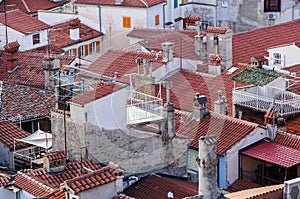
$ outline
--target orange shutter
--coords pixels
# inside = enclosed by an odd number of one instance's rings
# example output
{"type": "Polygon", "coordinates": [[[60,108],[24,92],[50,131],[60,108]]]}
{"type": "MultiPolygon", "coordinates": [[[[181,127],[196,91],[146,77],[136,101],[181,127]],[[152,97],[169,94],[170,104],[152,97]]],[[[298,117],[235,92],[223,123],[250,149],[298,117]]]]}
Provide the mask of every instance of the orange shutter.
{"type": "Polygon", "coordinates": [[[131,18],[129,17],[123,17],[123,28],[131,28],[131,18]]]}
{"type": "Polygon", "coordinates": [[[155,15],[155,26],[158,26],[160,23],[159,15],[155,15]]]}
{"type": "Polygon", "coordinates": [[[89,55],[88,46],[88,45],[83,46],[85,47],[85,56],[89,55]]]}
{"type": "Polygon", "coordinates": [[[93,42],[89,44],[89,54],[92,54],[93,53],[92,49],[93,51],[92,46],[92,44],[93,42]]]}
{"type": "Polygon", "coordinates": [[[100,52],[100,41],[96,41],[96,52],[100,52]]]}
{"type": "Polygon", "coordinates": [[[72,55],[76,57],[77,55],[77,49],[72,49],[73,53],[72,55]]]}

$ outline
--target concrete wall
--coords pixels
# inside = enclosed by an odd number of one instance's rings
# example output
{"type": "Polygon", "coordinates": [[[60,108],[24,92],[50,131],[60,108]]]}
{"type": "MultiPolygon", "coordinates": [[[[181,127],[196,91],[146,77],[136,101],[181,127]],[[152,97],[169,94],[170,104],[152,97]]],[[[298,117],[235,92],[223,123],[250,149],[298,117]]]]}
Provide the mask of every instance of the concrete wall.
{"type": "Polygon", "coordinates": [[[258,127],[248,135],[237,143],[226,152],[225,156],[227,164],[226,163],[227,169],[227,186],[231,185],[233,183],[238,179],[239,175],[239,156],[238,151],[243,148],[252,144],[266,137],[266,130],[259,127],[258,127]]]}
{"type": "MultiPolygon", "coordinates": [[[[67,118],[67,137],[68,157],[78,159],[82,156],[85,159],[85,149],[80,149],[80,147],[87,146],[88,154],[88,158],[100,162],[113,161],[125,168],[126,172],[131,173],[147,172],[163,168],[168,166],[172,168],[182,167],[186,167],[186,155],[187,147],[191,140],[175,138],[167,145],[162,143],[160,135],[153,133],[149,133],[133,129],[119,130],[104,130],[95,125],[87,124],[86,127],[82,124],[76,124],[72,122],[70,118],[67,118]]],[[[52,112],[51,121],[52,119],[52,132],[56,135],[53,144],[53,150],[64,150],[63,114],[52,112]]]]}
{"type": "Polygon", "coordinates": [[[1,142],[0,143],[0,164],[7,165],[5,164],[9,164],[10,168],[12,165],[12,155],[7,146],[1,142]]]}
{"type": "Polygon", "coordinates": [[[209,26],[215,26],[216,24],[217,13],[216,12],[216,6],[212,4],[211,5],[207,4],[188,4],[181,7],[182,14],[182,18],[183,17],[187,15],[195,16],[199,16],[202,22],[203,21],[207,21],[209,26]]]}
{"type": "Polygon", "coordinates": [[[16,197],[16,193],[13,192],[8,190],[3,187],[0,187],[0,198],[3,199],[1,198],[6,199],[15,199],[16,197]]]}
{"type": "Polygon", "coordinates": [[[116,196],[117,194],[116,186],[115,182],[110,182],[112,183],[105,184],[92,189],[87,190],[83,192],[79,193],[80,199],[90,199],[97,198],[106,199],[110,199],[113,197],[111,196],[116,196]]]}

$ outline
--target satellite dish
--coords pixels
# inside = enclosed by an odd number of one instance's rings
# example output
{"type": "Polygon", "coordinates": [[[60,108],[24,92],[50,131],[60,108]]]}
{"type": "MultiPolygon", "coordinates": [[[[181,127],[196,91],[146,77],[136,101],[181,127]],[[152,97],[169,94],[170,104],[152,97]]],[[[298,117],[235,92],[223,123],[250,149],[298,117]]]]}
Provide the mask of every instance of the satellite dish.
{"type": "Polygon", "coordinates": [[[174,198],[174,196],[172,192],[168,192],[168,196],[167,194],[168,198],[174,198]]]}

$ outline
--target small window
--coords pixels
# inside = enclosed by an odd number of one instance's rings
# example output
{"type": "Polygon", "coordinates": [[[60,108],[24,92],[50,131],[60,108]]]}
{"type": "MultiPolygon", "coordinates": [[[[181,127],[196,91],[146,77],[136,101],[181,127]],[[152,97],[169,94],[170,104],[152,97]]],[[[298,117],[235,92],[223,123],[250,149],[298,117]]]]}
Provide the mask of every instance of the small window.
{"type": "Polygon", "coordinates": [[[97,50],[97,47],[96,42],[92,42],[92,51],[94,54],[97,50]]]}
{"type": "Polygon", "coordinates": [[[85,55],[85,47],[84,46],[80,46],[80,57],[86,56],[85,55]]]}
{"type": "Polygon", "coordinates": [[[129,17],[123,17],[123,28],[131,28],[131,18],[129,17]]]}
{"type": "Polygon", "coordinates": [[[40,37],[39,32],[38,34],[34,34],[32,37],[33,41],[33,45],[40,43],[40,37]]]}
{"type": "Polygon", "coordinates": [[[188,0],[182,0],[182,4],[188,3],[188,0]]]}
{"type": "Polygon", "coordinates": [[[155,26],[158,26],[160,23],[160,19],[159,15],[155,15],[155,26]]]}
{"type": "Polygon", "coordinates": [[[281,10],[281,0],[264,0],[264,12],[280,12],[281,10]]]}
{"type": "Polygon", "coordinates": [[[273,64],[275,64],[281,65],[281,54],[279,53],[274,53],[273,56],[273,61],[274,59],[273,64]]]}
{"type": "Polygon", "coordinates": [[[178,0],[174,0],[174,8],[177,8],[178,6],[178,0]]]}
{"type": "Polygon", "coordinates": [[[16,199],[21,199],[20,192],[21,191],[17,191],[16,194],[16,199]]]}
{"type": "Polygon", "coordinates": [[[221,6],[225,8],[229,7],[228,6],[228,4],[227,0],[222,0],[222,2],[221,6]]]}
{"type": "Polygon", "coordinates": [[[72,56],[73,54],[73,50],[71,49],[68,50],[68,55],[72,56]]]}

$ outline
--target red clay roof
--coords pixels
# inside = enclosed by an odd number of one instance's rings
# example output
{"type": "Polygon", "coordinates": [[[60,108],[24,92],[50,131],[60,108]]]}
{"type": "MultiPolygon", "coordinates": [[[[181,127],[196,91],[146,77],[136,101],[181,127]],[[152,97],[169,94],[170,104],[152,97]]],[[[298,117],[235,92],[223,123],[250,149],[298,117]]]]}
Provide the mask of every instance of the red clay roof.
{"type": "Polygon", "coordinates": [[[155,174],[146,177],[140,180],[125,190],[124,193],[129,196],[132,197],[139,199],[147,199],[152,198],[159,199],[163,199],[167,198],[168,192],[172,192],[174,195],[174,199],[182,199],[182,198],[198,194],[198,187],[197,183],[193,183],[182,180],[169,177],[160,176],[155,174]]]}
{"type": "Polygon", "coordinates": [[[230,191],[235,192],[244,190],[249,189],[261,187],[261,185],[260,185],[248,180],[241,179],[239,180],[233,184],[230,188],[230,191]]]}
{"type": "Polygon", "coordinates": [[[82,105],[89,103],[95,100],[99,99],[119,90],[125,88],[125,87],[119,84],[115,83],[108,83],[110,84],[103,85],[94,90],[89,91],[75,97],[70,100],[71,102],[76,103],[82,105]]]}
{"type": "MultiPolygon", "coordinates": [[[[65,3],[65,1],[57,3],[52,2],[48,0],[39,0],[39,4],[38,2],[37,4],[35,0],[6,0],[6,5],[9,5],[6,10],[18,9],[26,13],[34,13],[38,11],[39,10],[45,10],[60,6],[65,3]]],[[[0,5],[0,9],[3,13],[4,9],[4,1],[2,1],[0,5]]]]}
{"type": "MultiPolygon", "coordinates": [[[[50,32],[51,44],[51,53],[60,53],[64,52],[62,48],[70,46],[76,44],[78,44],[78,41],[77,41],[70,39],[70,32],[69,23],[71,23],[79,19],[76,18],[69,21],[55,25],[53,27],[52,31],[50,32]]],[[[87,26],[81,23],[79,25],[79,34],[80,42],[86,41],[103,35],[104,34],[87,26]]],[[[44,46],[33,50],[38,51],[46,52],[48,46],[44,46]]]]}
{"type": "Polygon", "coordinates": [[[49,161],[52,161],[62,159],[66,159],[66,155],[65,155],[64,151],[52,151],[48,153],[47,154],[47,159],[48,157],[49,161]]]}
{"type": "Polygon", "coordinates": [[[85,167],[92,170],[97,170],[101,168],[101,166],[90,160],[85,160],[81,162],[79,162],[71,163],[66,166],[65,165],[65,170],[62,172],[50,175],[43,169],[38,169],[30,171],[30,175],[35,179],[42,182],[47,185],[53,188],[55,188],[65,181],[79,176],[81,174],[86,174],[90,172],[85,169],[82,169],[82,167],[85,167]]]}
{"type": "Polygon", "coordinates": [[[287,168],[289,168],[300,163],[300,151],[295,149],[284,146],[276,143],[270,142],[263,142],[253,147],[242,152],[241,153],[241,154],[249,156],[256,159],[264,161],[268,163],[274,164],[287,168]]]}
{"type": "MultiPolygon", "coordinates": [[[[9,149],[13,149],[14,147],[14,139],[21,139],[29,136],[30,134],[22,129],[18,126],[13,123],[14,122],[8,121],[2,121],[4,122],[0,122],[0,142],[1,142],[6,145],[9,149]]],[[[24,143],[16,141],[15,143],[16,147],[18,147],[24,145],[24,143]]]]}
{"type": "Polygon", "coordinates": [[[206,30],[206,32],[211,33],[225,34],[226,32],[229,28],[227,27],[218,27],[208,26],[206,30]]]}
{"type": "Polygon", "coordinates": [[[283,146],[295,149],[300,151],[300,136],[291,134],[290,133],[278,132],[274,140],[274,143],[279,144],[283,146]]]}
{"type": "Polygon", "coordinates": [[[300,35],[299,26],[300,28],[300,19],[298,19],[293,21],[273,26],[262,28],[251,30],[251,31],[234,34],[232,42],[233,46],[232,48],[233,50],[232,54],[233,58],[233,63],[236,63],[240,62],[245,63],[249,63],[252,56],[259,55],[267,55],[266,49],[270,47],[299,41],[300,35]]]}
{"type": "Polygon", "coordinates": [[[163,3],[167,0],[123,0],[123,3],[120,4],[116,3],[116,0],[78,0],[75,2],[85,4],[94,4],[107,5],[116,6],[133,7],[141,7],[145,8],[153,6],[159,4],[163,3]]]}
{"type": "MultiPolygon", "coordinates": [[[[7,23],[9,27],[15,30],[24,34],[28,34],[42,30],[50,28],[50,26],[43,22],[21,11],[16,9],[17,10],[12,10],[7,12],[7,23]]],[[[0,16],[0,23],[5,24],[5,17],[4,13],[1,13],[0,16]]]]}
{"type": "Polygon", "coordinates": [[[1,187],[9,185],[11,177],[11,176],[4,175],[0,175],[0,187],[1,187]]]}
{"type": "Polygon", "coordinates": [[[42,187],[40,182],[32,178],[26,174],[20,172],[19,171],[15,177],[15,179],[14,186],[15,184],[18,188],[22,189],[32,195],[36,197],[41,197],[46,196],[52,192],[53,190],[53,189],[45,185],[43,186],[42,187]]]}
{"type": "Polygon", "coordinates": [[[5,120],[18,121],[22,116],[22,120],[26,120],[44,117],[50,117],[50,111],[54,106],[56,100],[54,94],[50,91],[42,90],[42,89],[25,86],[14,84],[7,83],[3,82],[2,87],[2,91],[0,95],[1,96],[1,100],[0,119],[5,120]]]}
{"type": "Polygon", "coordinates": [[[116,176],[112,173],[109,167],[105,167],[100,169],[84,175],[68,180],[65,183],[77,194],[84,191],[95,188],[96,187],[112,182],[116,180],[116,176]]]}
{"type": "Polygon", "coordinates": [[[158,67],[162,66],[161,57],[157,60],[155,60],[156,56],[156,54],[155,53],[137,52],[131,51],[115,50],[109,50],[101,56],[94,62],[89,66],[88,70],[95,73],[104,75],[112,77],[114,77],[116,71],[118,74],[118,78],[120,82],[125,82],[122,80],[128,81],[128,77],[124,77],[125,74],[128,74],[137,73],[137,66],[136,59],[140,57],[147,60],[154,60],[153,67],[153,71],[157,69],[158,67]]]}
{"type": "Polygon", "coordinates": [[[48,195],[47,194],[47,199],[69,199],[67,198],[66,197],[66,193],[64,191],[60,190],[59,186],[58,188],[54,189],[54,191],[48,195]]]}
{"type": "Polygon", "coordinates": [[[256,124],[234,118],[228,116],[217,114],[212,112],[204,118],[199,121],[193,120],[187,122],[181,125],[179,129],[176,134],[180,137],[183,137],[193,139],[191,147],[198,150],[198,141],[201,136],[212,135],[216,136],[218,141],[216,151],[217,155],[222,155],[234,145],[242,139],[253,131],[258,125],[256,124]]]}
{"type": "MultiPolygon", "coordinates": [[[[24,52],[18,52],[18,69],[16,70],[12,73],[7,73],[5,66],[6,65],[6,61],[2,62],[0,62],[0,80],[3,81],[14,84],[28,85],[38,87],[44,87],[45,85],[45,77],[44,72],[42,66],[42,60],[46,60],[47,56],[46,51],[44,52],[39,52],[41,53],[30,51],[26,51],[24,52]]],[[[60,60],[61,67],[62,66],[71,64],[75,59],[75,57],[68,56],[64,55],[60,55],[50,54],[51,58],[56,58],[60,60]]]]}

